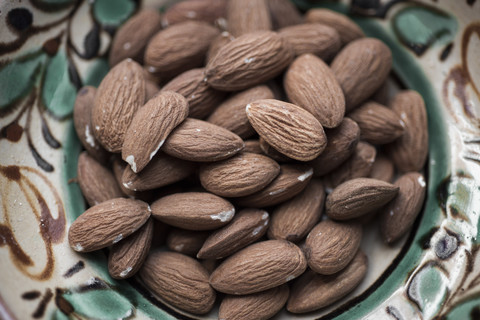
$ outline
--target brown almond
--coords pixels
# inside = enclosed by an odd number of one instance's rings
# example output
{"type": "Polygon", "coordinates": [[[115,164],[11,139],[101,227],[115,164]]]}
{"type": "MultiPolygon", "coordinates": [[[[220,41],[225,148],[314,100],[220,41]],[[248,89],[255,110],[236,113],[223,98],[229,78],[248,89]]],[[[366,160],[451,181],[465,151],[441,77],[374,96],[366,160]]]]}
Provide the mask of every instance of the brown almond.
{"type": "Polygon", "coordinates": [[[319,221],[323,212],[325,197],[325,192],[322,182],[317,180],[312,180],[306,188],[298,195],[280,205],[273,211],[270,224],[268,231],[268,237],[271,239],[282,239],[294,242],[298,242],[302,240],[319,221]]]}
{"type": "Polygon", "coordinates": [[[290,162],[293,160],[292,159],[281,153],[274,148],[270,145],[261,137],[259,137],[260,148],[261,148],[262,153],[266,155],[276,161],[281,162],[290,162]]]}
{"type": "Polygon", "coordinates": [[[313,23],[294,25],[278,30],[279,35],[283,37],[290,45],[294,51],[296,56],[309,53],[317,56],[325,61],[330,61],[341,48],[342,44],[338,32],[334,29],[326,25],[313,23]]]}
{"type": "Polygon", "coordinates": [[[150,41],[145,51],[145,66],[149,72],[158,76],[162,81],[169,80],[179,74],[188,70],[202,66],[211,41],[220,33],[218,29],[204,22],[193,21],[179,23],[157,33],[150,41]]]}
{"type": "Polygon", "coordinates": [[[249,137],[255,134],[255,131],[249,123],[245,110],[246,105],[257,100],[264,99],[273,99],[273,92],[265,85],[260,85],[241,92],[234,95],[219,105],[212,114],[208,117],[207,121],[231,131],[244,139],[249,137]]]}
{"type": "Polygon", "coordinates": [[[338,272],[346,267],[355,256],[360,246],[362,235],[362,227],[358,224],[351,224],[335,222],[330,220],[324,220],[315,226],[308,235],[306,239],[304,252],[306,256],[309,267],[318,274],[330,275],[338,272]]]}
{"type": "Polygon", "coordinates": [[[391,108],[401,119],[405,125],[405,132],[401,137],[388,146],[387,150],[389,156],[393,161],[398,169],[402,172],[419,171],[424,167],[428,154],[428,130],[427,115],[423,98],[415,91],[408,90],[401,92],[394,97],[391,103],[391,108]]]}
{"type": "Polygon", "coordinates": [[[304,272],[307,266],[306,260],[301,250],[291,242],[280,240],[269,240],[253,244],[236,253],[225,260],[210,276],[210,283],[212,287],[221,292],[229,294],[242,295],[260,292],[283,284],[297,277],[304,272]]]}
{"type": "Polygon", "coordinates": [[[110,249],[108,260],[108,271],[111,276],[116,279],[124,279],[129,278],[136,274],[142,265],[146,258],[150,249],[153,236],[153,220],[149,219],[141,228],[125,239],[113,245],[110,249]]]}
{"type": "Polygon", "coordinates": [[[228,30],[233,36],[237,37],[241,35],[257,31],[271,30],[272,26],[269,11],[266,0],[229,0],[227,7],[228,30]]]}
{"type": "Polygon", "coordinates": [[[337,220],[346,220],[358,217],[382,207],[394,198],[398,194],[399,187],[383,181],[369,178],[356,178],[345,182],[337,187],[327,196],[325,208],[327,215],[331,218],[337,220]]]}
{"type": "Polygon", "coordinates": [[[245,146],[242,152],[246,152],[258,154],[263,154],[263,152],[260,146],[260,141],[258,140],[247,140],[243,143],[245,143],[245,146]]]}
{"type": "Polygon", "coordinates": [[[302,161],[314,160],[324,149],[326,145],[326,137],[321,124],[310,113],[296,105],[273,99],[265,99],[256,101],[247,105],[246,110],[247,116],[252,126],[263,139],[278,151],[290,158],[302,161]]]}
{"type": "Polygon", "coordinates": [[[137,198],[138,194],[136,191],[132,190],[129,189],[124,186],[122,182],[122,176],[125,170],[125,169],[128,165],[119,157],[118,158],[114,158],[112,165],[112,169],[115,179],[117,182],[117,184],[121,190],[124,195],[133,198],[137,198]]]}
{"type": "Polygon", "coordinates": [[[194,256],[196,255],[209,235],[209,232],[205,231],[196,231],[173,228],[169,233],[166,240],[167,247],[171,250],[187,255],[194,256]]]}
{"type": "Polygon", "coordinates": [[[101,203],[90,208],[78,217],[70,227],[68,237],[70,246],[77,252],[88,252],[98,250],[116,243],[138,230],[148,219],[151,213],[150,208],[147,203],[137,200],[121,198],[114,198],[101,203]]]}
{"type": "Polygon", "coordinates": [[[196,314],[205,314],[211,310],[215,301],[216,296],[215,292],[209,284],[209,274],[205,268],[196,260],[180,253],[156,250],[150,253],[139,273],[142,280],[148,289],[161,299],[174,306],[182,310],[196,314]]]}
{"type": "Polygon", "coordinates": [[[323,152],[315,159],[310,162],[314,169],[314,175],[318,177],[326,174],[337,168],[353,154],[359,140],[360,134],[360,130],[356,122],[347,117],[345,117],[340,125],[333,129],[324,129],[327,137],[327,145],[323,152]]]}
{"type": "Polygon", "coordinates": [[[121,62],[111,69],[101,82],[99,86],[95,97],[91,120],[93,128],[94,135],[107,151],[114,152],[121,152],[125,134],[137,110],[144,104],[145,98],[145,83],[142,66],[132,60],[127,59],[121,62]]]}
{"type": "Polygon", "coordinates": [[[317,57],[311,54],[304,54],[295,59],[286,72],[284,80],[284,87],[289,100],[293,103],[303,108],[309,112],[326,128],[333,128],[338,126],[342,122],[345,112],[345,101],[342,89],[334,74],[327,64],[317,57]]]}
{"type": "Polygon", "coordinates": [[[360,126],[360,139],[373,144],[385,144],[393,141],[404,134],[404,123],[396,113],[390,109],[373,101],[365,103],[349,113],[349,117],[353,119],[360,126]]]}
{"type": "Polygon", "coordinates": [[[249,207],[264,207],[276,205],[294,197],[296,195],[300,193],[308,184],[313,174],[313,170],[311,167],[304,165],[292,165],[286,164],[281,166],[281,170],[279,175],[266,187],[260,191],[252,195],[236,199],[236,203],[242,206],[249,207]]]}
{"type": "Polygon", "coordinates": [[[225,93],[211,88],[204,80],[204,68],[198,68],[189,70],[179,75],[166,84],[160,91],[173,91],[178,93],[185,97],[188,102],[189,108],[189,117],[194,118],[202,119],[209,115],[223,100],[225,96],[225,93]]]}
{"type": "Polygon", "coordinates": [[[269,31],[261,31],[243,35],[237,38],[220,48],[217,54],[207,64],[205,73],[208,84],[216,89],[226,91],[232,91],[243,90],[253,86],[261,84],[273,78],[278,75],[289,65],[293,58],[293,51],[277,33],[269,31]]]}
{"type": "Polygon", "coordinates": [[[244,148],[244,141],[237,135],[223,128],[207,122],[191,118],[187,118],[184,122],[177,127],[168,137],[163,147],[164,152],[174,157],[189,161],[206,162],[210,162],[223,160],[233,156],[244,148]]]}
{"type": "Polygon", "coordinates": [[[229,43],[236,38],[229,33],[230,32],[224,31],[223,32],[215,37],[210,44],[207,54],[206,59],[206,63],[207,63],[214,58],[214,57],[223,46],[229,43]]]}
{"type": "Polygon", "coordinates": [[[291,1],[287,0],[266,0],[268,6],[273,27],[274,30],[302,23],[303,19],[302,15],[298,9],[291,1]]]}
{"type": "Polygon", "coordinates": [[[382,237],[385,242],[390,244],[396,241],[406,234],[413,224],[423,205],[426,193],[426,183],[424,177],[420,173],[414,172],[404,174],[394,183],[399,189],[398,194],[393,201],[384,208],[380,216],[380,229],[382,237]]]}
{"type": "Polygon", "coordinates": [[[226,16],[226,10],[227,0],[188,0],[176,3],[169,7],[165,12],[162,18],[162,25],[165,27],[189,20],[202,21],[212,24],[218,19],[226,16]]]}
{"type": "Polygon", "coordinates": [[[111,171],[103,166],[85,152],[82,152],[78,159],[77,175],[78,183],[87,202],[91,207],[100,203],[114,198],[118,198],[124,196],[117,184],[115,178],[111,171]]]}
{"type": "Polygon", "coordinates": [[[361,38],[350,43],[340,51],[331,64],[331,69],[343,90],[345,96],[346,110],[350,111],[363,102],[375,92],[385,81],[390,71],[392,64],[392,55],[390,50],[384,43],[377,39],[369,38],[361,38]]]}
{"type": "Polygon", "coordinates": [[[252,194],[262,189],[275,179],[280,172],[280,166],[274,160],[262,155],[243,152],[233,157],[222,161],[201,165],[199,173],[199,178],[202,185],[206,190],[223,197],[240,197],[252,194]]]}
{"type": "Polygon", "coordinates": [[[345,15],[333,11],[328,9],[314,8],[309,10],[308,10],[305,16],[305,21],[311,23],[319,23],[327,25],[335,29],[338,33],[342,42],[343,47],[350,42],[365,36],[363,32],[359,26],[345,15]]]}
{"type": "Polygon", "coordinates": [[[371,172],[369,176],[371,178],[391,183],[393,179],[395,172],[394,164],[389,158],[382,154],[377,155],[373,164],[371,172]]]}
{"type": "Polygon", "coordinates": [[[159,86],[155,83],[153,81],[147,80],[146,79],[145,86],[145,91],[146,89],[145,98],[145,103],[147,102],[157,94],[160,90],[159,86]]]}
{"type": "Polygon", "coordinates": [[[289,286],[285,284],[274,288],[254,294],[241,296],[228,295],[224,297],[220,305],[218,318],[226,320],[243,320],[248,319],[263,320],[267,320],[271,318],[283,308],[289,296],[289,286]]]}
{"type": "Polygon", "coordinates": [[[189,108],[188,103],[182,95],[171,91],[164,91],[157,95],[146,103],[143,107],[138,110],[126,132],[122,150],[122,157],[130,166],[133,172],[137,173],[143,170],[161,148],[169,134],[182,122],[185,120],[189,112],[189,108]]]}
{"type": "Polygon", "coordinates": [[[161,29],[161,17],[158,11],[154,10],[141,10],[126,21],[116,32],[111,45],[109,59],[110,66],[113,66],[125,59],[130,58],[142,64],[145,49],[151,37],[161,29]]]}
{"type": "Polygon", "coordinates": [[[349,265],[337,274],[331,275],[320,275],[310,270],[303,274],[299,279],[295,281],[291,289],[290,296],[287,303],[287,311],[294,313],[304,313],[317,310],[327,306],[339,300],[355,289],[361,282],[365,276],[368,262],[367,257],[360,249],[349,265]]]}
{"type": "Polygon", "coordinates": [[[215,231],[206,239],[197,255],[197,258],[204,259],[220,259],[228,256],[234,253],[261,238],[267,230],[269,222],[269,215],[266,211],[258,209],[243,209],[235,215],[234,219],[227,225],[222,228],[215,231]]]}
{"type": "Polygon", "coordinates": [[[234,216],[235,210],[232,204],[226,200],[210,193],[202,192],[188,192],[184,193],[178,193],[166,196],[154,201],[151,207],[153,217],[167,224],[188,230],[209,230],[216,229],[228,223],[234,216]]]}

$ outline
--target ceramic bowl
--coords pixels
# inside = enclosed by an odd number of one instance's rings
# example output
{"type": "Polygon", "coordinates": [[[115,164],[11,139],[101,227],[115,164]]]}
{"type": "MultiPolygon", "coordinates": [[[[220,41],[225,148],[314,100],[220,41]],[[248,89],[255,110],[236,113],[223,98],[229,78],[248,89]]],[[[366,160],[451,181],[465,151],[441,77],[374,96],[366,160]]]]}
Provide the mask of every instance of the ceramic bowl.
{"type": "MultiPolygon", "coordinates": [[[[75,179],[77,158],[81,148],[73,129],[71,115],[76,92],[82,85],[97,85],[108,70],[106,56],[114,30],[141,6],[151,6],[150,1],[118,0],[75,1],[69,0],[0,1],[0,175],[1,197],[0,222],[0,319],[124,319],[137,318],[166,319],[191,317],[167,305],[151,295],[138,280],[116,281],[107,274],[105,252],[78,255],[69,248],[66,236],[69,225],[86,207],[75,179]]],[[[324,6],[350,14],[369,36],[381,38],[393,51],[395,76],[390,86],[416,89],[424,97],[428,110],[430,143],[427,169],[428,193],[422,215],[417,219],[411,233],[393,247],[386,246],[377,239],[376,224],[371,225],[362,244],[369,257],[369,271],[361,285],[346,298],[330,307],[315,313],[297,316],[283,312],[276,319],[458,319],[480,319],[480,240],[479,234],[480,202],[480,58],[480,4],[474,0],[422,0],[413,2],[393,0],[356,0],[324,3],[298,0],[296,4],[302,9],[324,6]]],[[[215,318],[215,310],[203,318],[215,318]]]]}

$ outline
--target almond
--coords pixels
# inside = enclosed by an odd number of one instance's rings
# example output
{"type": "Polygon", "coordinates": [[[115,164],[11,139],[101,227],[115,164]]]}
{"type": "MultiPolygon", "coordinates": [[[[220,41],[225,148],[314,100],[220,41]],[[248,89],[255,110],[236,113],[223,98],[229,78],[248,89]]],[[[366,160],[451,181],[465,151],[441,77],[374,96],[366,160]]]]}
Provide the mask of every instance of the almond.
{"type": "Polygon", "coordinates": [[[243,35],[237,38],[220,48],[217,54],[207,64],[205,73],[208,84],[217,90],[232,91],[242,90],[262,83],[277,76],[289,65],[293,58],[293,51],[277,33],[269,31],[261,31],[243,35]]]}
{"type": "Polygon", "coordinates": [[[201,68],[189,70],[179,75],[166,84],[161,91],[173,91],[178,93],[185,97],[188,102],[189,108],[189,117],[194,118],[202,119],[209,115],[223,100],[225,96],[225,92],[218,91],[211,88],[204,80],[204,69],[201,68]]]}
{"type": "Polygon", "coordinates": [[[252,195],[236,199],[236,201],[239,205],[251,207],[264,207],[276,205],[289,199],[300,193],[307,185],[313,174],[313,168],[303,165],[285,165],[281,165],[281,170],[279,175],[266,187],[260,191],[252,195]]]}
{"type": "Polygon", "coordinates": [[[130,58],[142,64],[145,49],[151,37],[161,29],[161,17],[158,11],[154,10],[141,10],[126,21],[116,32],[111,45],[109,59],[110,66],[113,66],[125,59],[130,58]]]}
{"type": "Polygon", "coordinates": [[[304,256],[300,248],[287,241],[281,240],[269,240],[253,244],[226,259],[221,265],[214,270],[210,277],[210,283],[212,287],[221,292],[230,294],[239,295],[249,294],[263,291],[283,284],[297,277],[305,271],[307,264],[304,256]]]}
{"type": "Polygon", "coordinates": [[[367,257],[360,249],[349,265],[341,271],[333,275],[323,275],[317,274],[311,270],[302,275],[299,279],[295,281],[291,289],[290,296],[287,303],[287,311],[294,313],[304,313],[314,311],[323,308],[339,300],[355,289],[361,282],[365,276],[368,262],[367,257]]]}
{"type": "Polygon", "coordinates": [[[153,236],[153,220],[149,219],[142,227],[131,235],[111,247],[108,259],[108,271],[111,276],[116,279],[123,279],[131,277],[136,274],[142,265],[146,258],[150,249],[151,243],[153,236]]]}
{"type": "Polygon", "coordinates": [[[265,85],[261,85],[249,89],[236,94],[231,97],[218,106],[215,110],[209,117],[207,121],[231,131],[244,139],[249,137],[255,134],[255,131],[249,123],[245,110],[246,105],[260,99],[273,99],[273,92],[265,85]]]}
{"type": "Polygon", "coordinates": [[[314,169],[314,176],[323,176],[338,167],[352,155],[356,147],[359,140],[360,132],[359,126],[354,121],[349,118],[345,117],[339,126],[333,129],[326,129],[325,131],[327,138],[327,144],[323,152],[315,159],[310,162],[314,169]]]}
{"type": "Polygon", "coordinates": [[[342,44],[338,32],[334,29],[328,26],[321,24],[309,23],[307,24],[302,24],[286,27],[278,30],[279,35],[283,37],[290,45],[294,51],[296,56],[309,53],[317,56],[323,60],[328,61],[332,59],[338,51],[340,51],[342,44]]]}
{"type": "Polygon", "coordinates": [[[249,295],[239,296],[228,295],[224,297],[220,305],[219,314],[219,319],[230,320],[243,320],[248,319],[263,320],[267,320],[271,318],[283,308],[289,296],[289,286],[285,284],[265,291],[249,295]]]}
{"type": "Polygon", "coordinates": [[[198,252],[209,235],[209,232],[205,231],[195,231],[173,228],[169,233],[166,240],[167,247],[171,250],[187,255],[195,256],[198,252]]]}
{"type": "Polygon", "coordinates": [[[398,139],[388,146],[387,150],[390,157],[401,172],[419,171],[424,167],[428,153],[428,130],[427,115],[423,99],[416,91],[402,91],[394,97],[391,103],[391,108],[401,119],[405,125],[405,133],[398,139]]]}
{"type": "Polygon", "coordinates": [[[280,172],[280,166],[274,160],[262,155],[242,152],[234,157],[218,162],[202,165],[199,174],[200,182],[205,189],[220,196],[227,197],[238,197],[250,195],[262,189],[275,179],[280,172]]]}
{"type": "Polygon", "coordinates": [[[91,120],[92,122],[94,135],[107,151],[114,152],[121,152],[125,134],[137,110],[144,104],[145,98],[145,83],[143,71],[140,65],[132,60],[127,59],[121,62],[111,69],[102,81],[98,89],[95,97],[91,120]]]}
{"type": "Polygon", "coordinates": [[[263,152],[260,146],[260,141],[258,140],[247,140],[243,143],[245,143],[245,148],[244,146],[243,152],[246,152],[259,154],[263,154],[263,152]]]}
{"type": "Polygon", "coordinates": [[[226,16],[226,10],[227,0],[188,0],[176,3],[169,7],[165,12],[162,19],[162,25],[165,27],[182,22],[191,20],[202,21],[212,24],[218,19],[226,16]]]}
{"type": "Polygon", "coordinates": [[[82,152],[78,159],[77,175],[78,183],[87,202],[91,207],[105,201],[115,198],[122,197],[123,195],[117,184],[114,176],[111,171],[110,171],[99,163],[85,152],[82,152]]]}
{"type": "Polygon", "coordinates": [[[206,239],[197,255],[198,258],[203,259],[220,259],[228,256],[254,242],[263,236],[267,230],[269,221],[269,215],[267,211],[256,209],[244,209],[236,214],[234,218],[229,224],[222,228],[215,231],[206,239]]]}
{"type": "Polygon", "coordinates": [[[398,193],[399,187],[386,182],[369,178],[356,178],[343,183],[334,189],[326,198],[326,214],[331,218],[337,220],[346,220],[357,217],[380,208],[393,199],[398,193]]]}
{"type": "Polygon", "coordinates": [[[112,168],[115,179],[116,180],[119,187],[124,195],[129,197],[136,198],[138,194],[136,191],[132,190],[129,189],[124,186],[122,182],[122,176],[124,172],[128,165],[119,157],[114,159],[112,164],[112,168]]]}
{"type": "Polygon", "coordinates": [[[211,310],[215,301],[216,296],[215,292],[208,283],[208,279],[209,275],[207,271],[199,262],[192,258],[178,253],[155,250],[150,253],[139,273],[142,280],[148,289],[156,295],[168,303],[182,310],[196,314],[205,314],[211,310]]]}
{"type": "Polygon", "coordinates": [[[372,101],[365,103],[351,112],[348,117],[352,118],[359,125],[361,133],[359,137],[363,140],[373,144],[385,144],[393,141],[404,134],[404,123],[396,113],[388,108],[372,101]]]}
{"type": "Polygon", "coordinates": [[[275,30],[286,27],[302,23],[303,18],[301,14],[295,5],[291,1],[287,0],[266,0],[268,6],[273,27],[275,30]]]}
{"type": "Polygon", "coordinates": [[[165,142],[163,149],[165,153],[178,158],[191,161],[206,162],[219,161],[233,156],[242,150],[244,146],[243,140],[235,134],[225,129],[207,122],[190,118],[188,118],[173,131],[165,142]]]}
{"type": "Polygon", "coordinates": [[[147,203],[142,201],[122,198],[114,198],[106,201],[92,207],[79,216],[70,227],[68,237],[70,246],[76,251],[81,252],[88,252],[98,250],[116,243],[138,230],[148,219],[151,213],[150,208],[147,203]]]}
{"type": "Polygon", "coordinates": [[[375,179],[380,180],[391,183],[393,179],[395,172],[394,164],[393,163],[389,158],[382,154],[379,154],[375,159],[374,164],[373,162],[372,170],[369,177],[375,179]]]}
{"type": "Polygon", "coordinates": [[[224,31],[216,37],[212,41],[210,44],[207,54],[206,61],[207,63],[214,58],[214,57],[223,46],[229,43],[236,38],[229,33],[230,32],[224,31]]]}
{"type": "Polygon", "coordinates": [[[424,177],[420,173],[414,172],[404,174],[394,183],[399,189],[398,194],[393,201],[386,206],[382,211],[380,218],[380,229],[382,237],[386,243],[392,244],[399,239],[411,228],[423,205],[426,193],[426,183],[424,177]]]}
{"type": "Polygon", "coordinates": [[[245,34],[257,31],[269,30],[273,29],[271,24],[270,15],[266,0],[228,0],[227,13],[228,29],[231,34],[236,37],[245,34]]]}
{"type": "Polygon", "coordinates": [[[325,197],[325,191],[322,183],[317,180],[313,180],[309,184],[300,194],[278,206],[272,214],[270,226],[268,230],[268,237],[271,239],[282,239],[294,242],[298,242],[305,237],[320,219],[323,212],[325,197]]]}
{"type": "Polygon", "coordinates": [[[324,149],[326,145],[326,137],[321,124],[308,112],[296,105],[273,99],[266,99],[256,101],[247,105],[246,110],[247,116],[252,126],[267,143],[283,154],[293,159],[304,161],[308,161],[317,157],[324,149]]]}
{"type": "Polygon", "coordinates": [[[345,99],[342,90],[331,69],[319,58],[311,54],[303,54],[297,58],[290,66],[285,74],[284,83],[285,90],[290,101],[311,113],[324,127],[331,128],[337,127],[342,122],[345,112],[345,99]]]}
{"type": "Polygon", "coordinates": [[[201,192],[188,192],[184,193],[178,193],[166,196],[154,201],[151,207],[153,217],[167,224],[188,230],[210,230],[218,228],[228,223],[233,217],[235,213],[235,209],[231,203],[213,194],[201,192]]]}
{"type": "Polygon", "coordinates": [[[318,274],[330,275],[338,272],[346,267],[355,256],[360,246],[362,235],[362,227],[357,224],[351,224],[335,222],[330,220],[324,220],[314,227],[308,235],[306,239],[304,252],[306,256],[309,267],[318,274]]]}
{"type": "Polygon", "coordinates": [[[145,86],[146,91],[145,96],[145,102],[147,102],[157,94],[160,90],[159,86],[154,82],[146,79],[145,86]]]}
{"type": "Polygon", "coordinates": [[[390,71],[392,64],[392,55],[390,50],[384,43],[377,39],[369,38],[362,38],[354,41],[350,43],[340,51],[331,64],[331,68],[343,90],[345,96],[346,110],[350,111],[371,96],[385,81],[390,71]]]}
{"type": "Polygon", "coordinates": [[[122,157],[130,166],[134,173],[141,172],[159,150],[172,130],[185,120],[189,112],[189,108],[188,103],[184,97],[177,93],[170,91],[164,91],[159,94],[147,102],[135,115],[129,127],[126,132],[122,150],[122,157]]]}
{"type": "Polygon", "coordinates": [[[281,153],[274,148],[270,145],[261,137],[260,136],[259,141],[259,142],[262,153],[275,160],[275,161],[282,162],[291,162],[293,159],[290,158],[281,153]]]}

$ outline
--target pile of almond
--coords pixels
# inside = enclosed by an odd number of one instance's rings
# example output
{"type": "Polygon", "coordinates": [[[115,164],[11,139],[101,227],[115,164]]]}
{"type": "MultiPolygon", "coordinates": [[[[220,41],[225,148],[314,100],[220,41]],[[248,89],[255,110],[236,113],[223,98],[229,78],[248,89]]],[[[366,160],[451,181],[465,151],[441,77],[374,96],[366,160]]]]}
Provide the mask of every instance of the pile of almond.
{"type": "Polygon", "coordinates": [[[124,279],[135,275],[156,297],[184,311],[195,314],[207,314],[218,300],[220,319],[269,319],[285,306],[291,313],[305,313],[325,307],[342,298],[359,285],[367,271],[367,256],[359,250],[363,226],[374,218],[380,221],[380,232],[386,244],[394,243],[407,233],[420,211],[425,198],[426,184],[422,173],[428,150],[427,116],[422,96],[413,91],[401,91],[390,99],[385,98],[386,81],[391,69],[392,56],[388,47],[377,39],[369,38],[346,16],[324,9],[311,9],[303,17],[288,0],[187,0],[174,5],[161,14],[156,11],[140,11],[122,26],[115,35],[110,54],[112,68],[97,89],[88,86],[80,90],[75,103],[74,125],[85,150],[78,159],[78,182],[90,207],[69,228],[70,247],[81,253],[109,247],[108,269],[113,278],[124,279]]]}

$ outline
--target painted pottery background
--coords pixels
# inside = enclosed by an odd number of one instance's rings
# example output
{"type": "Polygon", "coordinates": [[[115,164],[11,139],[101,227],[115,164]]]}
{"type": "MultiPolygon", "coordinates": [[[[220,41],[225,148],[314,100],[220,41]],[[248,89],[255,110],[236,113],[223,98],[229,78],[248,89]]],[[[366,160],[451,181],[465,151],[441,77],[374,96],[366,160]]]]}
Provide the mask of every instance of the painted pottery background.
{"type": "MultiPolygon", "coordinates": [[[[35,319],[113,319],[144,318],[163,319],[188,317],[168,307],[150,295],[137,280],[117,281],[110,278],[106,269],[105,252],[78,255],[69,248],[66,236],[69,224],[84,210],[85,205],[75,180],[77,158],[80,148],[73,129],[71,114],[76,92],[83,85],[97,85],[108,70],[106,55],[112,37],[117,27],[142,6],[151,6],[154,1],[112,0],[79,1],[65,0],[3,0],[0,4],[0,318],[35,319]]],[[[319,313],[298,316],[299,319],[313,319],[325,314],[324,319],[431,319],[436,317],[448,319],[480,319],[480,252],[479,248],[480,196],[480,25],[480,3],[475,1],[434,0],[410,1],[387,0],[369,1],[318,2],[301,0],[295,2],[302,9],[320,5],[351,14],[368,35],[382,38],[393,51],[396,82],[420,92],[426,101],[429,116],[430,154],[428,169],[429,190],[423,216],[417,220],[413,232],[392,249],[376,242],[374,225],[361,246],[369,253],[370,269],[366,279],[354,293],[334,306],[319,313]]],[[[293,317],[284,311],[277,319],[293,317]]]]}

